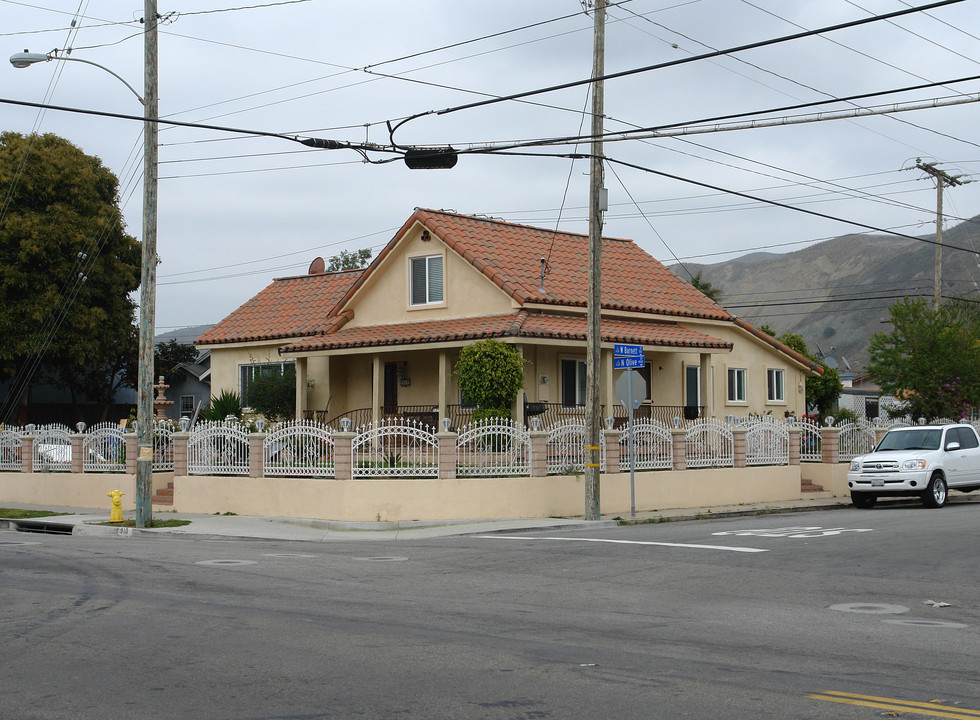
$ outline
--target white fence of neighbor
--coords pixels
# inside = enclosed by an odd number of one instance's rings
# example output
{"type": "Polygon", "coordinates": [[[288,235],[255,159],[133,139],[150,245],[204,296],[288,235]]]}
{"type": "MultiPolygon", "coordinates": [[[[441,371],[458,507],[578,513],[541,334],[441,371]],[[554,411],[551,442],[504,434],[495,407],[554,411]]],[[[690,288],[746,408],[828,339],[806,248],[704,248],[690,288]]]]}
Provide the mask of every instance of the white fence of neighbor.
{"type": "Polygon", "coordinates": [[[530,476],[531,472],[531,434],[524,426],[509,419],[494,418],[483,421],[475,421],[461,427],[456,443],[456,472],[458,477],[530,476]]]}
{"type": "Polygon", "coordinates": [[[428,477],[437,478],[439,474],[439,449],[438,440],[432,427],[424,423],[393,418],[361,428],[352,442],[352,476],[356,478],[369,477],[428,477]]]}
{"type": "MultiPolygon", "coordinates": [[[[746,466],[778,465],[789,463],[791,428],[799,429],[801,462],[822,462],[822,428],[811,418],[781,420],[765,417],[706,419],[674,424],[684,430],[687,468],[732,467],[734,463],[734,427],[745,430],[746,466]]],[[[352,477],[439,477],[439,441],[434,428],[419,421],[395,418],[357,429],[351,442],[352,477]]],[[[509,420],[495,420],[465,424],[455,437],[456,473],[458,477],[511,477],[531,475],[532,462],[531,431],[509,420]]],[[[335,431],[323,423],[309,420],[280,423],[263,435],[261,470],[264,476],[335,477],[335,431]]],[[[249,428],[232,418],[218,423],[199,422],[189,434],[187,445],[187,473],[195,475],[248,475],[250,471],[249,428]]],[[[24,428],[6,427],[0,430],[0,472],[22,472],[23,434],[34,435],[33,460],[35,472],[71,472],[72,438],[79,437],[63,424],[24,428]]],[[[634,421],[632,456],[626,427],[619,437],[620,470],[668,470],[674,467],[672,429],[656,420],[634,421]]],[[[81,434],[82,472],[103,473],[126,472],[125,439],[133,434],[103,423],[81,434]]],[[[547,474],[577,473],[584,471],[586,427],[581,420],[567,420],[548,428],[545,446],[547,474]]],[[[874,423],[846,423],[838,427],[840,463],[872,450],[876,430],[919,424],[924,421],[905,418],[874,423]]],[[[173,469],[173,426],[159,423],[154,430],[154,470],[173,469]]],[[[606,470],[606,435],[601,435],[601,470],[606,470]]]]}

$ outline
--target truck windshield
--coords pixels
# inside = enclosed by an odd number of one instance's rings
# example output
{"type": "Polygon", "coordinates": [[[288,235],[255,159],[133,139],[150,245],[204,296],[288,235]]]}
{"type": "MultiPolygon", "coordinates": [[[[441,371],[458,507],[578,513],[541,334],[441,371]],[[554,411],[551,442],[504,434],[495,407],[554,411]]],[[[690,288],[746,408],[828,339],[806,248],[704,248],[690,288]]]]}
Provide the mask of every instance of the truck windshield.
{"type": "Polygon", "coordinates": [[[935,450],[939,448],[942,434],[942,429],[931,428],[933,429],[908,429],[892,430],[886,434],[875,451],[904,450],[935,450]]]}

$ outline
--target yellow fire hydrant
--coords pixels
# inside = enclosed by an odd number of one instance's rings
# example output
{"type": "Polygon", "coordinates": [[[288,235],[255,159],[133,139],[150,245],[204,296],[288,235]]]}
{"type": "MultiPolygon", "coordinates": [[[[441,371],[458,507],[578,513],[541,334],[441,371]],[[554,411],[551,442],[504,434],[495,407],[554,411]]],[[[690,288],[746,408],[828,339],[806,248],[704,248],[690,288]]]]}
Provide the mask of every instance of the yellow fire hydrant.
{"type": "Polygon", "coordinates": [[[122,509],[122,497],[124,493],[118,490],[114,490],[107,493],[107,496],[111,498],[111,510],[109,522],[123,522],[124,520],[122,509]]]}

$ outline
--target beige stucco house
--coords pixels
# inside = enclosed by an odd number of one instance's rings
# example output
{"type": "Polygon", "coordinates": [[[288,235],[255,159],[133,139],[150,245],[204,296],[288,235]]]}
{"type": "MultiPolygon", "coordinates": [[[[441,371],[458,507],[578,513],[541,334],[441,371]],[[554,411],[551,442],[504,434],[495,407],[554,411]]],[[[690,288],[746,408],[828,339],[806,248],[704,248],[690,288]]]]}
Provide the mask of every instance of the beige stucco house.
{"type": "MultiPolygon", "coordinates": [[[[212,394],[228,389],[241,392],[247,405],[249,380],[261,372],[279,372],[288,362],[296,365],[297,415],[333,421],[346,415],[357,425],[397,414],[431,422],[449,416],[457,427],[469,417],[451,371],[461,348],[484,337],[514,344],[525,358],[526,386],[513,411],[518,421],[537,414],[547,423],[581,414],[585,399],[585,357],[588,236],[513,224],[482,217],[418,209],[366,269],[325,274],[322,262],[313,263],[310,274],[278,279],[196,340],[199,347],[211,349],[212,394]]],[[[668,421],[674,417],[770,414],[777,417],[805,414],[805,379],[821,371],[813,362],[731,314],[672,273],[632,241],[607,238],[602,241],[601,399],[604,416],[623,417],[626,410],[616,401],[613,348],[616,343],[643,345],[647,365],[640,371],[648,388],[639,414],[668,421]]]]}

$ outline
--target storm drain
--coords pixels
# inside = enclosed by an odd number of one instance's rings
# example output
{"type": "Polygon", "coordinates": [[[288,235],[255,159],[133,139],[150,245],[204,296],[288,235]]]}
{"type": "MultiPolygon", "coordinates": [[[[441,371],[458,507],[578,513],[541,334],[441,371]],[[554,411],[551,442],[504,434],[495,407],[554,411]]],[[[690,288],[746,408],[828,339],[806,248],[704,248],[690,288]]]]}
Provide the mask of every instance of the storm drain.
{"type": "Polygon", "coordinates": [[[73,535],[74,525],[70,524],[24,520],[17,520],[14,524],[18,532],[26,532],[50,534],[65,535],[73,535]]]}

